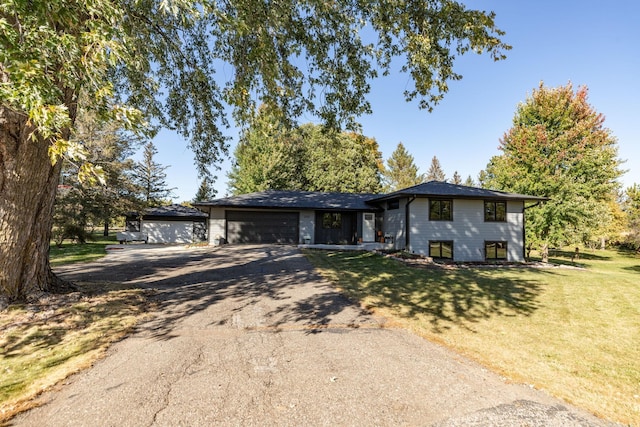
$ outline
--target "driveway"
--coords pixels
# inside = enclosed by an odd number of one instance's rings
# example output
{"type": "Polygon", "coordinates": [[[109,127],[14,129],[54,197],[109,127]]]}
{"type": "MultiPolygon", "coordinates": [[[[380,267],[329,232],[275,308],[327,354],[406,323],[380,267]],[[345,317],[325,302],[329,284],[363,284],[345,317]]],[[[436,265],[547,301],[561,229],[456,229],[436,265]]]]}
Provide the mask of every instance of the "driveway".
{"type": "Polygon", "coordinates": [[[44,405],[15,418],[15,425],[36,426],[89,425],[94,426],[259,425],[299,426],[304,425],[521,425],[594,426],[606,423],[527,386],[511,383],[451,351],[399,329],[385,328],[385,321],[367,313],[335,291],[330,284],[321,278],[296,248],[285,246],[227,246],[216,248],[151,247],[132,245],[114,251],[98,262],[59,268],[61,276],[80,281],[118,281],[159,289],[160,311],[132,335],[111,348],[107,357],[88,370],[69,379],[58,390],[42,395],[44,405]]]}

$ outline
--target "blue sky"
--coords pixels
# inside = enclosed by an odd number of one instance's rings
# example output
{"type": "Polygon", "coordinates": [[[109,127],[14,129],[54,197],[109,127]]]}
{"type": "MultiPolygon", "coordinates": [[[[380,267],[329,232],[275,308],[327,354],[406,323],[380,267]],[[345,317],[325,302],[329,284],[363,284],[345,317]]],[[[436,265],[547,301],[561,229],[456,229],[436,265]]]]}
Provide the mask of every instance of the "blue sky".
{"type": "MultiPolygon", "coordinates": [[[[510,127],[517,107],[542,82],[551,88],[572,82],[574,88],[585,85],[589,88],[589,101],[596,111],[605,115],[605,124],[618,140],[620,158],[627,161],[622,167],[628,171],[621,179],[624,188],[640,181],[640,24],[640,1],[622,0],[608,2],[589,0],[522,1],[504,0],[466,0],[468,8],[496,11],[496,25],[507,33],[502,40],[513,46],[505,61],[494,62],[486,55],[467,54],[456,61],[456,71],[463,75],[463,80],[449,83],[449,92],[432,113],[417,109],[417,103],[406,103],[402,93],[411,84],[409,75],[396,73],[373,82],[370,97],[374,114],[360,118],[364,134],[376,139],[386,161],[401,141],[413,156],[421,172],[426,172],[433,156],[437,156],[448,178],[456,171],[465,179],[469,174],[475,179],[492,156],[499,154],[499,140],[510,127]]],[[[181,138],[169,132],[162,132],[153,140],[159,151],[155,161],[171,167],[166,170],[169,186],[177,188],[175,202],[193,199],[199,185],[191,153],[181,138]]],[[[215,185],[219,198],[227,194],[227,173],[232,159],[224,159],[215,185]]],[[[313,117],[302,117],[301,123],[314,121],[313,117]]],[[[237,135],[230,135],[235,138],[230,151],[231,156],[237,135]]]]}

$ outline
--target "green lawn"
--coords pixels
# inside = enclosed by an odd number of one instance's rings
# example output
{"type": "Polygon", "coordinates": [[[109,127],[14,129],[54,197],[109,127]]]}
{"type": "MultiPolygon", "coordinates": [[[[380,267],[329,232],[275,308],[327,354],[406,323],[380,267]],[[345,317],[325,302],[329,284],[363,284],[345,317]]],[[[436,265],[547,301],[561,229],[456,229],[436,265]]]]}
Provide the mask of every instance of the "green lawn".
{"type": "Polygon", "coordinates": [[[84,244],[79,244],[65,241],[59,249],[52,241],[50,245],[50,262],[52,266],[60,265],[77,262],[86,262],[98,259],[106,255],[105,247],[109,244],[113,244],[117,243],[115,233],[111,233],[108,237],[98,234],[93,235],[94,239],[84,244]]]}
{"type": "Polygon", "coordinates": [[[465,268],[453,267],[423,268],[409,267],[394,259],[370,253],[306,251],[308,258],[331,280],[348,295],[399,325],[452,348],[475,359],[513,380],[534,385],[605,418],[640,426],[640,258],[637,254],[612,251],[597,251],[582,253],[576,265],[581,269],[571,268],[571,252],[555,252],[551,261],[568,265],[562,268],[465,268]]]}

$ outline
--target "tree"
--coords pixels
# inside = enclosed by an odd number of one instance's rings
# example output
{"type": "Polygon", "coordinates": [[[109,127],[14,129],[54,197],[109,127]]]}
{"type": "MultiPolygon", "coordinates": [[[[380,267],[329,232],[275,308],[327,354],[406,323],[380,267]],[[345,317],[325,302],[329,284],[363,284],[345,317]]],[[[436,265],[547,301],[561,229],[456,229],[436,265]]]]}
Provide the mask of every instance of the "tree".
{"type": "Polygon", "coordinates": [[[166,182],[166,175],[165,171],[170,166],[164,166],[154,161],[154,157],[158,152],[154,144],[150,141],[144,146],[143,157],[142,161],[136,163],[133,173],[132,178],[137,187],[137,191],[139,198],[142,202],[142,206],[147,207],[156,206],[166,202],[169,199],[171,199],[174,188],[169,188],[166,182]]]}
{"type": "MultiPolygon", "coordinates": [[[[103,235],[108,236],[111,222],[126,212],[136,209],[134,189],[130,176],[134,166],[133,160],[129,158],[140,143],[139,137],[121,128],[114,122],[105,123],[97,119],[95,112],[85,109],[80,109],[71,141],[77,142],[86,152],[87,158],[91,163],[100,167],[103,173],[103,185],[94,185],[90,182],[79,181],[77,174],[77,164],[66,160],[63,172],[66,184],[72,184],[81,196],[82,209],[85,213],[86,221],[103,224],[103,235]]],[[[87,226],[86,222],[81,226],[87,226]]]]}
{"type": "Polygon", "coordinates": [[[199,202],[206,201],[214,199],[216,194],[217,194],[217,190],[213,186],[213,182],[211,178],[202,178],[201,182],[197,192],[192,202],[199,202]]]}
{"type": "Polygon", "coordinates": [[[452,179],[452,183],[457,185],[461,185],[462,184],[462,180],[461,177],[457,171],[454,171],[454,174],[452,179]]]}
{"type": "Polygon", "coordinates": [[[422,183],[422,177],[418,172],[418,168],[414,162],[414,157],[405,149],[404,145],[400,142],[387,161],[387,167],[384,172],[385,186],[386,191],[394,191],[416,185],[422,183]]]}
{"type": "Polygon", "coordinates": [[[424,181],[428,182],[429,181],[438,181],[445,182],[446,178],[445,174],[441,167],[440,162],[435,155],[432,159],[430,166],[425,176],[424,181]]]}
{"type": "Polygon", "coordinates": [[[487,166],[485,187],[532,195],[550,197],[549,201],[527,210],[526,238],[528,246],[540,248],[544,261],[547,260],[549,246],[573,243],[585,236],[591,235],[607,211],[610,202],[618,187],[617,180],[622,174],[618,157],[616,140],[609,129],[604,126],[604,117],[595,111],[587,101],[588,89],[581,86],[575,93],[571,84],[555,88],[546,88],[542,83],[527,100],[518,106],[511,129],[506,132],[500,142],[501,155],[493,157],[487,166]]]}
{"type": "Polygon", "coordinates": [[[476,185],[476,184],[471,175],[470,176],[469,174],[464,183],[465,186],[475,187],[476,185]]]}
{"type": "Polygon", "coordinates": [[[382,158],[376,140],[354,133],[327,132],[320,126],[309,124],[303,126],[298,130],[304,143],[305,148],[303,160],[303,173],[307,184],[303,190],[314,191],[356,193],[379,193],[381,189],[381,180],[382,158]]]}
{"type": "Polygon", "coordinates": [[[627,188],[625,192],[625,196],[623,204],[623,209],[627,218],[627,235],[624,240],[625,245],[635,250],[640,250],[640,185],[635,184],[632,186],[627,188]]]}
{"type": "MultiPolygon", "coordinates": [[[[468,9],[456,1],[360,2],[293,2],[274,5],[259,1],[237,2],[209,2],[189,0],[131,2],[51,0],[0,0],[0,254],[0,292],[11,299],[24,298],[32,289],[50,290],[63,283],[52,274],[47,257],[56,189],[64,157],[81,159],[83,150],[69,139],[76,118],[79,100],[86,99],[102,120],[115,120],[132,128],[146,123],[171,128],[189,140],[201,175],[227,150],[228,107],[242,125],[257,102],[278,106],[292,119],[307,112],[322,119],[330,128],[355,127],[355,117],[371,110],[366,95],[377,72],[388,73],[395,58],[405,58],[401,70],[411,75],[414,84],[406,92],[407,100],[419,100],[420,107],[431,110],[448,90],[448,82],[462,78],[453,69],[455,57],[470,51],[487,53],[499,61],[509,47],[499,40],[504,33],[495,27],[494,14],[468,9]],[[230,80],[221,83],[215,79],[218,67],[234,70],[230,80]]],[[[79,169],[82,179],[91,176],[91,167],[84,165],[79,169]]]]}
{"type": "Polygon", "coordinates": [[[376,140],[353,133],[337,132],[326,129],[319,125],[308,124],[292,129],[286,127],[277,116],[263,109],[254,122],[254,125],[243,134],[235,152],[235,162],[229,174],[229,188],[234,195],[271,189],[281,190],[331,191],[346,192],[379,192],[381,187],[380,182],[381,155],[376,140]]]}

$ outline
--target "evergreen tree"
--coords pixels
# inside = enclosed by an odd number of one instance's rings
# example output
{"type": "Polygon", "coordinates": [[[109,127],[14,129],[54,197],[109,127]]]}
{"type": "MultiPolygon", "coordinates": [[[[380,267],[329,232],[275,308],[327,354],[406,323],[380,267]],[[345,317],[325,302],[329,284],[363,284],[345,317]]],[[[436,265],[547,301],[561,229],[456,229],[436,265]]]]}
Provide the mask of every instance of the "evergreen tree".
{"type": "Polygon", "coordinates": [[[457,171],[455,171],[453,176],[452,183],[457,185],[461,185],[462,184],[462,180],[461,177],[457,171]]]}
{"type": "Polygon", "coordinates": [[[616,140],[604,124],[604,117],[595,111],[587,101],[587,87],[581,87],[575,93],[571,84],[556,88],[547,88],[542,84],[526,101],[518,106],[512,127],[501,140],[500,149],[504,154],[493,157],[487,167],[485,187],[525,194],[550,197],[550,201],[527,210],[527,244],[539,247],[546,261],[550,245],[572,244],[586,236],[592,236],[605,216],[611,214],[609,207],[618,187],[617,179],[621,176],[616,140]]]}
{"type": "Polygon", "coordinates": [[[154,157],[158,152],[154,144],[151,141],[144,145],[143,157],[142,161],[136,163],[132,177],[137,187],[138,194],[143,206],[148,207],[160,205],[168,202],[173,196],[173,190],[176,188],[169,188],[166,182],[166,175],[165,171],[170,166],[163,166],[155,161],[154,157]]]}
{"type": "Polygon", "coordinates": [[[414,157],[409,153],[400,141],[390,158],[387,161],[387,167],[384,172],[385,186],[385,191],[390,192],[420,184],[422,181],[422,177],[418,172],[418,168],[414,162],[414,157]]]}
{"type": "Polygon", "coordinates": [[[217,193],[216,189],[213,186],[212,178],[207,177],[202,179],[200,185],[196,194],[192,202],[199,202],[206,201],[214,199],[217,193]]]}
{"type": "Polygon", "coordinates": [[[464,183],[465,186],[474,187],[476,186],[476,184],[471,175],[470,176],[469,174],[464,183]]]}
{"type": "Polygon", "coordinates": [[[440,162],[435,155],[432,159],[430,166],[425,177],[424,181],[428,182],[429,181],[436,181],[445,182],[446,178],[445,174],[441,167],[440,162]]]}

